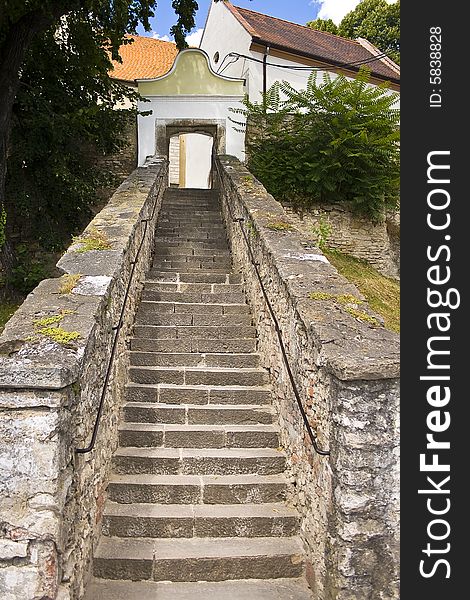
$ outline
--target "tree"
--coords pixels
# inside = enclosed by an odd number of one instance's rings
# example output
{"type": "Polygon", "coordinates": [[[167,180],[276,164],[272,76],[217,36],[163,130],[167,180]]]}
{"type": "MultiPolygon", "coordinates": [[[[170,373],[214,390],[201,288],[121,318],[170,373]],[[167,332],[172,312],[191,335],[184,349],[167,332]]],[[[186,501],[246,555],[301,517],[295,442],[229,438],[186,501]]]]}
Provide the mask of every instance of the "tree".
{"type": "Polygon", "coordinates": [[[398,95],[390,92],[385,87],[369,85],[370,71],[363,67],[354,81],[342,75],[334,77],[325,72],[322,81],[317,81],[318,73],[313,70],[306,89],[298,91],[286,82],[274,84],[260,104],[245,100],[246,108],[233,111],[245,116],[249,125],[248,149],[248,162],[250,170],[276,198],[290,202],[297,209],[304,210],[319,202],[346,203],[356,212],[375,220],[383,219],[385,209],[396,207],[399,193],[399,110],[394,106],[398,95]]]}
{"type": "Polygon", "coordinates": [[[307,26],[317,30],[329,32],[346,38],[355,39],[359,37],[365,38],[399,64],[400,56],[400,0],[392,4],[388,4],[385,0],[361,0],[354,10],[348,13],[338,26],[331,20],[318,19],[308,22],[307,26]]]}
{"type": "Polygon", "coordinates": [[[309,22],[308,21],[307,26],[311,28],[320,31],[327,32],[338,35],[338,26],[330,19],[325,20],[319,18],[309,22]]]}
{"type": "Polygon", "coordinates": [[[353,39],[360,37],[364,37],[382,51],[387,53],[395,62],[399,63],[400,57],[400,0],[392,4],[388,4],[385,0],[362,0],[355,9],[346,15],[341,22],[338,29],[339,35],[353,39]]]}
{"type": "MultiPolygon", "coordinates": [[[[0,230],[5,220],[5,186],[9,145],[12,126],[13,107],[21,81],[23,64],[34,40],[48,33],[60,31],[68,21],[79,15],[88,21],[92,28],[94,43],[98,52],[104,53],[109,52],[113,58],[118,58],[118,48],[123,43],[125,34],[134,32],[140,22],[146,30],[150,29],[149,21],[157,0],[11,0],[0,5],[0,230]]],[[[173,31],[179,46],[184,46],[184,35],[194,27],[194,14],[198,7],[196,0],[173,0],[173,6],[179,17],[173,31]]],[[[8,259],[7,244],[3,243],[0,266],[4,266],[8,259]]],[[[4,232],[0,231],[0,241],[6,242],[4,232]]],[[[62,49],[66,50],[67,46],[63,44],[62,49]]]]}

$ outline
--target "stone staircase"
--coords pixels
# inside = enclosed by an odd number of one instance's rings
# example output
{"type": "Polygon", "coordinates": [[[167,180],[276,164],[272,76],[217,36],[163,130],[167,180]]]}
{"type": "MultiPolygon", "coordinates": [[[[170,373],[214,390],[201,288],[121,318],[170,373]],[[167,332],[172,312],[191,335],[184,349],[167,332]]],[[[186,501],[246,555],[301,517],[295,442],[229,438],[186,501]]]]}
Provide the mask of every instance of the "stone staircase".
{"type": "Polygon", "coordinates": [[[127,395],[104,513],[101,539],[94,555],[93,576],[87,591],[86,600],[196,600],[211,597],[215,600],[311,600],[304,576],[304,561],[297,513],[286,504],[285,456],[279,448],[278,430],[270,400],[269,375],[261,366],[255,331],[238,273],[234,274],[216,192],[209,190],[167,190],[165,195],[157,230],[154,264],[147,276],[130,346],[130,368],[127,395]]]}

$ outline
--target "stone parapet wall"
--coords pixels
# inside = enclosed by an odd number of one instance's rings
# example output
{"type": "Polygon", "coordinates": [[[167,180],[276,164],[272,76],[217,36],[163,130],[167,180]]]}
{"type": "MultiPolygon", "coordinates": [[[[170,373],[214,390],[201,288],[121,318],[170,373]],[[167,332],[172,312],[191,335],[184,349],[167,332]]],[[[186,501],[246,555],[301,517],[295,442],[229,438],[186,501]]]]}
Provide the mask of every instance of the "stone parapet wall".
{"type": "Polygon", "coordinates": [[[283,445],[287,453],[291,500],[302,514],[302,535],[308,555],[307,575],[316,600],[398,600],[398,455],[399,341],[397,335],[381,327],[356,288],[341,277],[325,257],[293,228],[289,227],[290,219],[280,204],[274,200],[241,163],[232,157],[223,156],[216,159],[219,174],[216,181],[223,198],[223,209],[234,258],[241,270],[259,334],[259,349],[271,373],[283,445]],[[275,329],[260,288],[240,225],[231,218],[241,218],[268,297],[278,320],[291,367],[310,423],[321,449],[330,449],[330,456],[320,456],[314,452],[293,393],[283,361],[275,329]]]}
{"type": "Polygon", "coordinates": [[[398,279],[400,272],[400,261],[399,244],[400,236],[399,213],[389,213],[383,221],[375,223],[364,217],[354,214],[351,210],[339,205],[319,205],[311,209],[300,218],[293,210],[287,209],[290,218],[297,228],[313,239],[317,237],[319,229],[327,229],[326,244],[331,248],[336,249],[360,259],[366,260],[380,272],[386,276],[398,279]]]}
{"type": "Polygon", "coordinates": [[[6,326],[0,340],[0,595],[2,600],[81,599],[89,572],[93,549],[99,530],[111,457],[117,443],[119,417],[126,364],[125,338],[133,322],[143,276],[150,264],[155,227],[163,192],[167,184],[167,162],[162,159],[154,159],[132,173],[117,190],[107,205],[93,220],[84,232],[84,237],[101,243],[106,249],[85,251],[84,244],[74,243],[59,261],[58,267],[64,274],[61,278],[44,280],[28,297],[6,326]],[[138,248],[140,252],[129,292],[94,450],[87,454],[77,454],[74,449],[87,446],[91,437],[116,330],[138,248]]]}

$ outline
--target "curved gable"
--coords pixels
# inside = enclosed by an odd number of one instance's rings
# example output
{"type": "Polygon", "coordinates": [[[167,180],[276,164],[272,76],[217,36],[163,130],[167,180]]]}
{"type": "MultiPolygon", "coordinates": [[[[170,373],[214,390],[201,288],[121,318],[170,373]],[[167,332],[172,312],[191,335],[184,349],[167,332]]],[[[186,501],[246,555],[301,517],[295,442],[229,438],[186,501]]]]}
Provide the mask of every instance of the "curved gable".
{"type": "Polygon", "coordinates": [[[182,51],[178,54],[172,68],[166,75],[153,79],[143,79],[137,80],[139,92],[143,97],[156,96],[177,96],[181,95],[190,96],[244,96],[244,80],[225,77],[214,72],[211,67],[208,55],[202,49],[190,48],[182,51]]]}

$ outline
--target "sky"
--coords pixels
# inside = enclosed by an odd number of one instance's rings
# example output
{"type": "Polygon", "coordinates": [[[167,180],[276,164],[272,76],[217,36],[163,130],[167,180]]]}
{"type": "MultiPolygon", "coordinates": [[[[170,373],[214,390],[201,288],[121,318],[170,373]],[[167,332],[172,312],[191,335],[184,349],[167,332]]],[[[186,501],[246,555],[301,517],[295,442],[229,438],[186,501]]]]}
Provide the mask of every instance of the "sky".
{"type": "MultiPolygon", "coordinates": [[[[258,12],[304,25],[309,21],[316,18],[331,19],[338,24],[347,13],[354,9],[360,0],[236,0],[232,0],[234,5],[250,9],[258,12]]],[[[176,22],[176,17],[171,5],[171,0],[159,0],[155,17],[151,20],[152,31],[146,33],[141,29],[138,33],[169,41],[171,38],[169,34],[170,27],[176,22]]],[[[196,17],[196,27],[186,38],[189,45],[198,47],[201,37],[211,0],[198,0],[199,8],[196,17]]],[[[386,0],[390,3],[396,0],[386,0]]]]}

